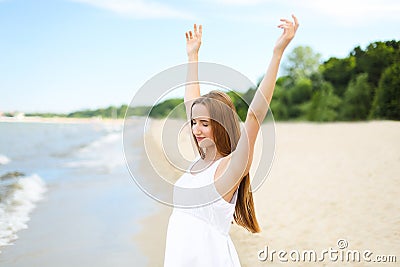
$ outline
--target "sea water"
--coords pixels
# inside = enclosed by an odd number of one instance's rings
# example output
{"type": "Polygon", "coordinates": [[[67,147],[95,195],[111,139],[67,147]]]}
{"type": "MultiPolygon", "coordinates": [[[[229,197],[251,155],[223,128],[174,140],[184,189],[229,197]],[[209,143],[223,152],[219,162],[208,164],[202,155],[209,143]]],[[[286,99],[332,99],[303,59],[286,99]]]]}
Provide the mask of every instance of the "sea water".
{"type": "MultiPolygon", "coordinates": [[[[87,192],[96,197],[90,198],[86,197],[82,204],[87,203],[85,207],[81,206],[76,212],[76,220],[79,220],[79,212],[85,212],[86,208],[88,216],[82,218],[95,218],[103,223],[101,227],[109,229],[110,237],[105,235],[93,237],[93,242],[97,242],[96,238],[100,238],[111,246],[103,249],[109,251],[113,248],[117,249],[118,241],[115,237],[118,232],[118,228],[126,227],[126,220],[133,220],[138,221],[155,209],[148,201],[140,201],[146,197],[136,186],[134,182],[125,182],[126,179],[131,179],[125,165],[122,146],[122,124],[90,123],[31,123],[5,122],[0,124],[0,263],[2,258],[1,249],[8,245],[23,246],[25,241],[17,239],[21,230],[30,231],[30,219],[33,213],[40,212],[41,208],[45,209],[46,201],[55,201],[62,198],[63,194],[68,195],[62,201],[71,197],[74,188],[89,187],[87,192]],[[107,184],[102,192],[95,192],[99,186],[94,186],[92,191],[89,186],[97,183],[107,184]],[[110,205],[128,207],[125,211],[116,209],[110,205]],[[127,205],[121,202],[133,202],[127,205]]],[[[140,252],[131,251],[136,263],[144,262],[139,259],[140,252]]],[[[63,250],[62,233],[60,233],[60,242],[55,244],[60,246],[60,251],[63,250]]],[[[128,227],[138,228],[137,223],[130,221],[128,227]]],[[[142,153],[138,151],[138,162],[142,153]]],[[[51,228],[53,223],[49,222],[47,227],[51,228]]],[[[139,138],[141,132],[136,130],[139,138]]],[[[67,210],[69,205],[64,205],[67,210]]],[[[96,245],[91,247],[96,250],[96,245]]],[[[76,192],[85,192],[81,190],[76,192]]]]}

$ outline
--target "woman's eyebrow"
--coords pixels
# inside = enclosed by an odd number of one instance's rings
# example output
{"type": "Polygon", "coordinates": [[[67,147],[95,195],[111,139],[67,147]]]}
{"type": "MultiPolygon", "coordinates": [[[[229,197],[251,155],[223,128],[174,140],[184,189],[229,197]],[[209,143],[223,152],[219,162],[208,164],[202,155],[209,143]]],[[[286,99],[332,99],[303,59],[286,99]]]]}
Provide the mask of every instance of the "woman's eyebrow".
{"type": "Polygon", "coordinates": [[[192,118],[192,120],[198,120],[202,122],[210,122],[210,119],[206,118],[202,117],[204,118],[192,118]]]}

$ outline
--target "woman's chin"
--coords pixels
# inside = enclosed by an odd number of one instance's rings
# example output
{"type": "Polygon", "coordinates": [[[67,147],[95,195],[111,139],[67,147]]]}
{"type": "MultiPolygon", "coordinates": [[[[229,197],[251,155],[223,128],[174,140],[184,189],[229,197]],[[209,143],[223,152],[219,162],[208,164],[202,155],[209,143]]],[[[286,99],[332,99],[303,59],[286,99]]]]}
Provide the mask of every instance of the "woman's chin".
{"type": "Polygon", "coordinates": [[[198,144],[200,148],[208,148],[212,146],[215,146],[215,144],[211,139],[207,138],[203,139],[198,143],[198,144]]]}

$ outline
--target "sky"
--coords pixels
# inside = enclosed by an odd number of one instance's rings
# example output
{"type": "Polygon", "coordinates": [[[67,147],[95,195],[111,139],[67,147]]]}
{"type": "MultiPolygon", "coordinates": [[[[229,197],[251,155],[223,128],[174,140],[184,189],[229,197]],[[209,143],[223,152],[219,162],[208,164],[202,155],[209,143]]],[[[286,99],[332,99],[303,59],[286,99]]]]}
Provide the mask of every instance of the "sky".
{"type": "Polygon", "coordinates": [[[193,23],[203,24],[203,37],[199,55],[201,61],[223,64],[240,72],[255,83],[262,77],[267,67],[275,41],[282,32],[277,27],[280,18],[296,14],[300,22],[300,28],[285,54],[298,45],[308,46],[322,55],[322,61],[334,57],[346,57],[355,46],[365,47],[373,41],[399,40],[400,10],[400,0],[296,0],[188,0],[184,1],[134,0],[0,0],[0,112],[50,112],[65,113],[83,109],[91,109],[128,104],[145,82],[161,71],[186,62],[185,32],[193,28],[193,23]]]}

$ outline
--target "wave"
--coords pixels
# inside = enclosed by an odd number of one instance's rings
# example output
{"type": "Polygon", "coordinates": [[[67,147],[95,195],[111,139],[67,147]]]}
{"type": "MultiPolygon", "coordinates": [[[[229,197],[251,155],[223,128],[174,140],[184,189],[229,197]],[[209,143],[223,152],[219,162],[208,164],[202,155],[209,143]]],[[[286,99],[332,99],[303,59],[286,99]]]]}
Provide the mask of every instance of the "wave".
{"type": "Polygon", "coordinates": [[[0,165],[5,165],[11,162],[11,161],[7,156],[0,154],[0,165]]]}
{"type": "Polygon", "coordinates": [[[96,169],[101,172],[108,172],[117,167],[125,164],[123,156],[122,143],[122,132],[114,132],[106,135],[92,142],[88,145],[79,149],[78,151],[78,159],[70,162],[66,162],[64,166],[72,168],[85,168],[96,169]]]}
{"type": "Polygon", "coordinates": [[[80,152],[89,152],[98,150],[105,146],[117,143],[121,138],[121,132],[116,132],[118,133],[110,133],[98,139],[93,141],[89,144],[88,145],[81,148],[80,147],[80,152]]]}
{"type": "Polygon", "coordinates": [[[0,246],[12,245],[13,243],[18,237],[16,233],[21,230],[28,228],[27,223],[30,219],[29,215],[35,207],[35,203],[41,200],[44,194],[47,190],[45,182],[38,175],[34,174],[29,176],[17,177],[7,179],[7,183],[0,182],[0,189],[2,189],[0,201],[0,246]],[[10,179],[11,179],[15,182],[10,183],[10,179]]]}

